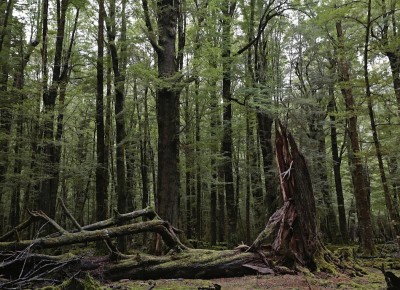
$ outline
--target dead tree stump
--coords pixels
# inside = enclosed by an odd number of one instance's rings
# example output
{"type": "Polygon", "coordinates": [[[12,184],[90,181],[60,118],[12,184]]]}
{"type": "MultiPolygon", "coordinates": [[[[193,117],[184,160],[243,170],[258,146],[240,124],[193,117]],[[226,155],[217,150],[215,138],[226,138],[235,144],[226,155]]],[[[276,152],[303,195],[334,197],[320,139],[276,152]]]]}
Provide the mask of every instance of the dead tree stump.
{"type": "Polygon", "coordinates": [[[271,246],[274,257],[280,257],[277,263],[293,268],[299,266],[304,267],[312,271],[319,270],[326,270],[330,272],[336,272],[338,262],[333,256],[323,245],[319,237],[316,219],[316,208],[311,179],[304,156],[300,152],[293,137],[278,120],[275,127],[275,148],[277,165],[278,167],[283,206],[272,215],[265,228],[259,235],[248,251],[259,251],[265,242],[273,240],[271,246]]]}

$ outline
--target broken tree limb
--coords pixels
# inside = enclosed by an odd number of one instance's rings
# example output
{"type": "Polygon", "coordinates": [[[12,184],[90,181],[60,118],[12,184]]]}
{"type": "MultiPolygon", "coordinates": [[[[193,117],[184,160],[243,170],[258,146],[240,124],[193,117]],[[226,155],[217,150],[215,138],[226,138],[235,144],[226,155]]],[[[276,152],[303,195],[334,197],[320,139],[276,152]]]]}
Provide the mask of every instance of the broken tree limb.
{"type": "MultiPolygon", "coordinates": [[[[74,257],[70,258],[62,257],[58,257],[36,254],[32,254],[27,251],[18,252],[12,253],[6,256],[4,261],[0,263],[0,275],[8,278],[0,282],[0,289],[20,289],[35,288],[31,286],[38,283],[51,281],[52,283],[59,281],[49,277],[59,276],[61,282],[63,277],[61,277],[60,272],[68,266],[74,265],[75,266],[81,264],[80,257],[74,257]]],[[[4,258],[4,254],[0,254],[1,258],[4,258]]]]}
{"type": "MultiPolygon", "coordinates": [[[[158,216],[152,208],[149,207],[144,209],[131,212],[123,214],[115,213],[115,216],[103,221],[98,222],[84,226],[79,226],[78,229],[84,231],[82,230],[90,231],[102,229],[109,227],[115,226],[123,222],[125,222],[141,217],[145,217],[150,220],[152,220],[158,216]]],[[[0,237],[0,242],[6,241],[10,239],[11,237],[16,236],[19,241],[19,232],[29,227],[32,223],[41,219],[42,219],[48,222],[50,218],[46,215],[34,211],[32,212],[28,211],[29,213],[29,218],[20,224],[12,230],[11,230],[0,237]]],[[[174,230],[175,233],[179,233],[179,230],[175,229],[174,230]]],[[[54,220],[50,224],[57,224],[54,220]]],[[[55,227],[59,233],[58,225],[55,227]]],[[[63,230],[61,227],[61,233],[63,230]]],[[[64,208],[68,211],[69,213],[68,209],[64,208]]]]}
{"type": "Polygon", "coordinates": [[[69,219],[70,219],[80,232],[81,231],[83,230],[81,226],[78,222],[73,216],[66,206],[63,200],[59,197],[58,199],[61,206],[64,211],[69,219]]]}
{"type": "Polygon", "coordinates": [[[157,215],[154,210],[150,207],[140,210],[134,211],[129,213],[121,214],[117,212],[115,212],[115,216],[106,220],[97,222],[89,225],[83,226],[82,229],[88,231],[103,229],[109,227],[114,226],[123,222],[126,222],[134,219],[140,217],[145,217],[150,220],[152,220],[157,217],[157,215]]]}
{"type": "Polygon", "coordinates": [[[18,233],[23,230],[30,226],[33,222],[35,217],[29,216],[30,217],[16,227],[3,235],[3,236],[0,237],[0,242],[3,241],[5,241],[9,239],[13,236],[15,235],[18,241],[19,239],[19,235],[18,233]]]}
{"type": "Polygon", "coordinates": [[[28,240],[13,242],[0,242],[0,251],[12,251],[21,250],[31,246],[34,248],[52,248],[74,244],[107,239],[131,234],[135,234],[145,232],[152,232],[160,234],[168,247],[178,251],[187,248],[179,240],[169,224],[170,223],[160,220],[152,220],[143,222],[119,226],[103,229],[91,231],[85,231],[73,233],[65,233],[56,237],[45,237],[32,240],[28,240]]]}
{"type": "Polygon", "coordinates": [[[49,217],[42,211],[29,211],[29,214],[37,219],[41,219],[52,226],[59,234],[67,234],[68,232],[63,228],[55,221],[49,217]]]}

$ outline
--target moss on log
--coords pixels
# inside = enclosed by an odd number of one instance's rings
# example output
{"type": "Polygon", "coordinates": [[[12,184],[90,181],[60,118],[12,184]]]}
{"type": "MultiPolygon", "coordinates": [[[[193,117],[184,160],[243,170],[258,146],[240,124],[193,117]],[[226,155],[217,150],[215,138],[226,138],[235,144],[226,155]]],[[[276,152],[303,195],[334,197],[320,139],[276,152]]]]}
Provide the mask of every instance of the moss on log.
{"type": "Polygon", "coordinates": [[[111,280],[118,280],[126,278],[133,279],[148,279],[171,278],[184,278],[191,279],[198,278],[207,279],[219,277],[234,277],[257,273],[257,271],[243,266],[244,264],[249,263],[262,262],[259,256],[254,253],[245,253],[232,250],[219,251],[209,250],[190,249],[179,253],[174,253],[163,256],[155,256],[140,254],[130,259],[124,260],[114,264],[107,265],[104,271],[104,278],[111,280]]]}

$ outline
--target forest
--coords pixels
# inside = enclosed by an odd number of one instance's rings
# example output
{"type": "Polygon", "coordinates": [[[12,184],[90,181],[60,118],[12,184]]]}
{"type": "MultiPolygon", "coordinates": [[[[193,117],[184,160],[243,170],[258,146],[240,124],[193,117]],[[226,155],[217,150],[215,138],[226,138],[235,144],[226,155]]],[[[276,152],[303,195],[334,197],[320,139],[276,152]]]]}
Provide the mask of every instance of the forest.
{"type": "MultiPolygon", "coordinates": [[[[400,269],[400,172],[398,147],[400,128],[400,3],[396,0],[88,0],[0,0],[0,289],[22,289],[50,285],[68,289],[95,289],[82,284],[121,280],[178,279],[209,279],[256,275],[270,276],[283,275],[342,275],[349,277],[374,276],[378,281],[374,289],[400,289],[395,272],[400,269]]],[[[214,285],[172,289],[220,289],[218,280],[214,285]]],[[[140,289],[163,289],[150,282],[140,289]]],[[[304,289],[313,289],[307,279],[304,289]]]]}

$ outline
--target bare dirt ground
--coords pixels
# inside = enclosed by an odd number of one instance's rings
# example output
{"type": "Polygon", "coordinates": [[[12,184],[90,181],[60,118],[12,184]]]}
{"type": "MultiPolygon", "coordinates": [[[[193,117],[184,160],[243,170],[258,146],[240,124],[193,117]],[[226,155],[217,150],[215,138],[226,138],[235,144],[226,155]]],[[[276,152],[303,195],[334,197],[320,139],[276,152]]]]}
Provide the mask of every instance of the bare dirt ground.
{"type": "MultiPolygon", "coordinates": [[[[111,284],[106,285],[106,289],[121,289],[143,290],[145,289],[181,290],[204,289],[216,289],[212,286],[216,284],[220,285],[222,290],[243,290],[274,289],[278,290],[297,289],[317,290],[318,289],[364,289],[368,290],[372,289],[386,289],[386,284],[383,275],[380,270],[373,268],[367,268],[369,274],[359,277],[350,277],[342,275],[338,276],[331,276],[323,273],[307,276],[302,274],[296,275],[282,275],[278,276],[270,275],[249,276],[241,277],[205,280],[180,279],[145,281],[132,281],[126,280],[111,284]]],[[[400,274],[399,271],[393,271],[397,274],[400,274]]]]}

